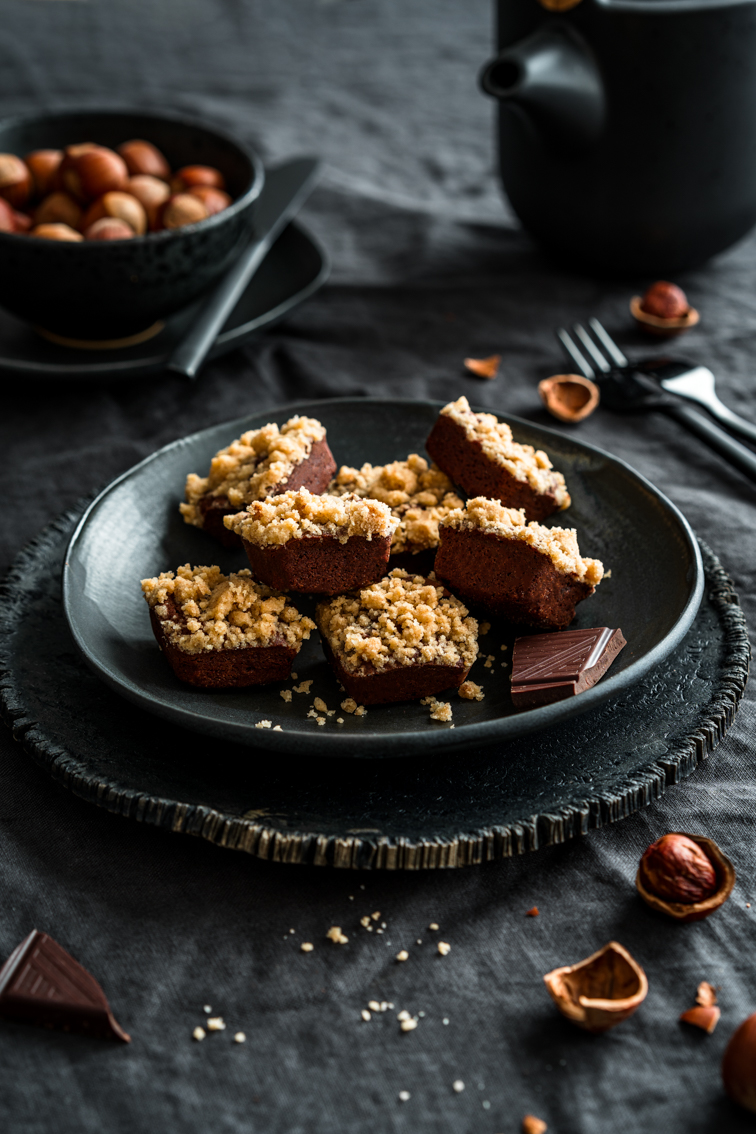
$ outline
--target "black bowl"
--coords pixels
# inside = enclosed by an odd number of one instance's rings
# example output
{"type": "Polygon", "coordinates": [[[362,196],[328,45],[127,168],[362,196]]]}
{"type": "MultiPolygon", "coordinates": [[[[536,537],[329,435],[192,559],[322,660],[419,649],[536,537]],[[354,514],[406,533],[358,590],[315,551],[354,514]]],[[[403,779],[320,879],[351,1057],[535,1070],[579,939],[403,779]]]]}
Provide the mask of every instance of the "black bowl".
{"type": "Polygon", "coordinates": [[[24,155],[33,150],[90,141],[114,148],[133,137],[149,140],[163,152],[173,170],[188,164],[208,164],[222,171],[234,203],[222,212],[194,225],[122,241],[69,243],[0,232],[0,304],[19,317],[40,328],[71,339],[96,340],[116,339],[140,333],[192,301],[214,284],[238,254],[252,229],[254,204],[263,186],[264,173],[261,161],[251,148],[220,133],[179,117],[138,112],[84,111],[37,114],[0,121],[0,152],[24,155]]]}

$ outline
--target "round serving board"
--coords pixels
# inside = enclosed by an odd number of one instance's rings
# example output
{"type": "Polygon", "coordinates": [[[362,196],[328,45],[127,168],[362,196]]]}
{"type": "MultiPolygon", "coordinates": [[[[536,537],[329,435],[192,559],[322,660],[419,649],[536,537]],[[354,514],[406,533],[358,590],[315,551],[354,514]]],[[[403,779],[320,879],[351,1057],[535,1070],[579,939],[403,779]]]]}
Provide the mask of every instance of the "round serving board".
{"type": "Polygon", "coordinates": [[[745,622],[730,580],[711,551],[701,544],[706,580],[704,599],[692,627],[676,650],[634,687],[581,716],[542,731],[462,753],[437,753],[404,759],[316,760],[251,749],[183,729],[140,709],[115,694],[90,671],[74,646],[61,609],[60,575],[66,547],[83,508],[59,519],[22,552],[5,582],[0,614],[0,708],[27,752],[73,793],[113,812],[178,833],[198,834],[214,843],[276,861],[358,868],[410,869],[464,866],[507,856],[565,840],[635,812],[691,771],[714,750],[732,721],[747,680],[750,652],[745,622]]]}

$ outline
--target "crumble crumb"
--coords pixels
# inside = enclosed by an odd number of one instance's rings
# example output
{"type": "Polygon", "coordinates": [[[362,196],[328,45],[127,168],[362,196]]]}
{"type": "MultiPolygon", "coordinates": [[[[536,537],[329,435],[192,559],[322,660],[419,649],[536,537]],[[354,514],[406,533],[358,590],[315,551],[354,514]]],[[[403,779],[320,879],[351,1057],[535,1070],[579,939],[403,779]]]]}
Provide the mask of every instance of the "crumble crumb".
{"type": "Polygon", "coordinates": [[[296,681],[297,679],[298,681],[298,675],[296,672],[292,672],[291,675],[291,679],[296,681]]]}
{"type": "Polygon", "coordinates": [[[398,1093],[398,1097],[400,1101],[404,1102],[408,1101],[411,1097],[410,1091],[403,1090],[398,1093]]]}
{"type": "Polygon", "coordinates": [[[408,1019],[404,1020],[400,1023],[400,1030],[403,1032],[408,1032],[417,1028],[418,1024],[417,1020],[413,1018],[408,1019]]]}
{"type": "Polygon", "coordinates": [[[367,711],[365,707],[361,705],[358,705],[354,713],[355,716],[360,717],[366,715],[367,711]]]}
{"type": "Polygon", "coordinates": [[[484,668],[492,668],[495,661],[496,660],[494,655],[488,655],[484,663],[484,668]]]}
{"type": "Polygon", "coordinates": [[[203,1011],[209,1016],[212,1012],[212,1008],[210,1005],[206,1005],[203,1007],[203,1011]]]}
{"type": "Polygon", "coordinates": [[[464,1082],[460,1079],[453,1081],[452,1087],[456,1093],[461,1093],[465,1088],[464,1082]]]}
{"type": "MultiPolygon", "coordinates": [[[[297,686],[293,687],[293,692],[300,693],[309,694],[310,687],[313,683],[313,679],[307,679],[309,680],[304,680],[297,686]]],[[[293,677],[296,675],[292,675],[293,677]]]]}
{"type": "Polygon", "coordinates": [[[340,705],[341,709],[350,714],[354,713],[357,707],[357,703],[351,698],[346,698],[340,705]]]}
{"type": "Polygon", "coordinates": [[[338,717],[336,723],[342,725],[343,725],[344,721],[344,719],[340,717],[338,717]]]}
{"type": "Polygon", "coordinates": [[[245,511],[223,517],[225,527],[238,535],[245,541],[260,547],[281,546],[294,539],[316,536],[331,536],[343,544],[350,538],[359,537],[368,540],[391,537],[398,523],[387,506],[377,501],[350,496],[316,495],[305,488],[250,502],[245,511]]]}
{"type": "Polygon", "coordinates": [[[312,943],[308,942],[303,942],[300,946],[300,951],[307,953],[313,951],[314,947],[312,943]]]}
{"type": "Polygon", "coordinates": [[[325,702],[319,697],[315,697],[314,702],[314,706],[318,711],[323,712],[327,712],[327,706],[325,702]]]}
{"type": "Polygon", "coordinates": [[[240,508],[251,501],[265,496],[286,483],[295,467],[309,457],[314,442],[324,440],[326,433],[325,429],[316,419],[294,416],[280,428],[272,422],[259,429],[248,431],[225,448],[218,451],[212,460],[207,478],[189,473],[186,482],[186,502],[179,506],[185,522],[201,528],[203,524],[203,517],[199,502],[203,496],[225,496],[231,505],[240,508]]]}
{"type": "Polygon", "coordinates": [[[396,956],[396,960],[400,962],[405,962],[409,957],[409,953],[405,950],[401,950],[396,956]]]}
{"type": "Polygon", "coordinates": [[[378,1012],[382,1011],[382,1007],[380,1003],[374,1000],[370,1000],[368,1004],[368,1008],[374,1012],[378,1012]]]}
{"type": "Polygon", "coordinates": [[[363,1021],[367,1022],[371,1020],[371,1012],[364,1008],[361,1012],[361,1017],[363,1021]]]}
{"type": "Polygon", "coordinates": [[[411,453],[405,461],[396,461],[381,467],[366,463],[359,469],[342,465],[327,491],[339,495],[351,493],[359,497],[380,501],[389,507],[398,525],[392,536],[391,553],[417,552],[438,546],[438,523],[451,509],[462,507],[462,502],[455,492],[453,482],[434,464],[429,467],[426,459],[411,453]]]}
{"type": "Polygon", "coordinates": [[[312,620],[300,614],[284,595],[252,579],[251,572],[247,569],[225,576],[216,565],[193,567],[186,565],[141,582],[145,599],[159,621],[163,634],[171,644],[189,654],[282,644],[297,650],[315,627],[312,620]]]}
{"type": "Polygon", "coordinates": [[[550,528],[533,521],[526,523],[524,510],[506,507],[497,501],[480,496],[468,500],[464,508],[453,512],[442,522],[442,526],[465,530],[476,530],[502,538],[522,541],[549,558],[559,573],[572,575],[580,581],[596,586],[604,575],[603,565],[599,560],[581,557],[575,529],[550,528]]]}
{"type": "Polygon", "coordinates": [[[207,1021],[207,1027],[208,1031],[218,1031],[225,1030],[226,1025],[222,1017],[210,1017],[207,1021]]]}
{"type": "Polygon", "coordinates": [[[281,726],[280,725],[276,725],[273,727],[273,731],[283,731],[281,726]]]}
{"type": "Polygon", "coordinates": [[[255,722],[255,728],[272,728],[272,721],[265,719],[255,722]]]}
{"type": "Polygon", "coordinates": [[[375,911],[370,915],[372,919],[372,920],[377,921],[380,919],[381,915],[380,911],[375,911]]]}
{"type": "Polygon", "coordinates": [[[192,1035],[193,1039],[197,1041],[205,1040],[206,1035],[206,1031],[202,1027],[198,1026],[193,1030],[192,1035]]]}
{"type": "Polygon", "coordinates": [[[487,413],[476,414],[471,409],[465,396],[443,407],[441,414],[447,416],[464,429],[467,439],[478,443],[487,458],[502,466],[517,480],[528,483],[533,490],[539,494],[553,493],[560,509],[568,507],[571,501],[563,475],[553,470],[550,459],[545,452],[514,442],[510,425],[505,422],[499,422],[495,415],[487,413]]]}
{"type": "Polygon", "coordinates": [[[490,622],[485,621],[480,624],[479,635],[483,636],[489,633],[491,626],[490,622]]]}
{"type": "Polygon", "coordinates": [[[283,700],[288,703],[292,701],[292,691],[289,689],[280,690],[280,695],[283,700]]]}
{"type": "MultiPolygon", "coordinates": [[[[469,615],[465,606],[435,581],[396,569],[380,581],[366,588],[319,603],[316,614],[320,631],[346,670],[356,672],[367,666],[379,671],[389,667],[422,664],[463,665],[469,668],[477,656],[477,621],[469,615]]],[[[340,706],[347,711],[350,698],[340,706]]]]}
{"type": "Polygon", "coordinates": [[[324,726],[326,723],[326,718],[322,716],[316,716],[316,724],[319,726],[324,726]]]}
{"type": "Polygon", "coordinates": [[[336,926],[332,926],[327,933],[326,937],[335,943],[344,944],[348,942],[348,937],[341,932],[341,927],[336,926]]]}
{"type": "Polygon", "coordinates": [[[326,715],[328,716],[326,717],[331,717],[335,715],[336,710],[327,710],[326,715]]]}
{"type": "Polygon", "coordinates": [[[464,699],[481,701],[485,696],[481,686],[469,680],[461,684],[457,692],[464,699]]]}
{"type": "Polygon", "coordinates": [[[368,915],[366,915],[360,919],[360,925],[366,928],[370,926],[370,919],[368,915]]]}
{"type": "Polygon", "coordinates": [[[239,1032],[235,1033],[234,1037],[234,1042],[238,1043],[242,1043],[246,1042],[246,1034],[240,1030],[239,1032]]]}
{"type": "Polygon", "coordinates": [[[401,1010],[397,1015],[397,1020],[401,1022],[401,1021],[406,1020],[411,1018],[410,1013],[406,1010],[401,1010]]]}
{"type": "Polygon", "coordinates": [[[438,931],[439,927],[438,923],[433,922],[431,923],[430,923],[428,927],[430,931],[438,931]]]}
{"type": "Polygon", "coordinates": [[[508,648],[509,647],[505,644],[501,644],[500,646],[500,650],[502,651],[506,651],[508,648]]]}
{"type": "Polygon", "coordinates": [[[450,703],[436,701],[431,708],[430,719],[442,722],[448,722],[452,720],[452,708],[450,703]]]}
{"type": "Polygon", "coordinates": [[[451,947],[449,943],[443,941],[439,941],[437,947],[438,953],[443,956],[447,956],[450,951],[451,947]]]}

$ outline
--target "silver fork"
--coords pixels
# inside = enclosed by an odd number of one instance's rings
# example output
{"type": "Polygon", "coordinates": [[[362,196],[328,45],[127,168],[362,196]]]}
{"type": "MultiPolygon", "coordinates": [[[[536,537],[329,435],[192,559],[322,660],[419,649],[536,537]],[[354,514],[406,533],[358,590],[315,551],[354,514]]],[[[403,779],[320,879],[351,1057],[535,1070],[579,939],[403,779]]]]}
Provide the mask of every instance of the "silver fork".
{"type": "MultiPolygon", "coordinates": [[[[580,373],[596,382],[600,390],[602,404],[618,412],[659,410],[671,416],[750,479],[756,483],[756,454],[734,439],[706,416],[684,402],[686,397],[666,385],[688,377],[699,369],[686,363],[662,359],[650,360],[634,365],[630,364],[620,349],[596,318],[587,321],[594,337],[580,324],[574,324],[574,335],[582,346],[583,351],[565,328],[559,328],[557,336],[567,354],[580,373]]],[[[742,433],[756,441],[756,429],[743,419],[737,418],[742,433]],[[744,426],[753,432],[745,433],[744,426]]]]}
{"type": "MultiPolygon", "coordinates": [[[[677,396],[701,405],[732,432],[736,433],[756,444],[756,426],[731,410],[720,400],[716,392],[714,375],[707,367],[694,366],[681,360],[667,359],[664,364],[668,375],[658,379],[663,389],[677,396]],[[671,372],[675,367],[680,371],[676,375],[671,372]]],[[[621,368],[629,366],[628,360],[600,322],[592,317],[587,322],[594,335],[602,345],[614,365],[621,368]]],[[[601,372],[608,373],[611,368],[582,325],[575,324],[573,330],[586,352],[601,372]]],[[[592,370],[590,365],[579,350],[575,353],[575,346],[566,330],[560,329],[557,334],[566,351],[577,364],[592,370]]],[[[589,374],[582,370],[586,377],[594,378],[594,373],[589,374]]]]}

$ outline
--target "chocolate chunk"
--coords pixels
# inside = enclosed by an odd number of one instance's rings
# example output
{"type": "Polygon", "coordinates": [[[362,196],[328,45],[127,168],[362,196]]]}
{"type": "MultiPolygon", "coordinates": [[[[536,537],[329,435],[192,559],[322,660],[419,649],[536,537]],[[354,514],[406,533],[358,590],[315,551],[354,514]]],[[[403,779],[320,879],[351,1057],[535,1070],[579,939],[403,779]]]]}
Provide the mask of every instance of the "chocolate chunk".
{"type": "Polygon", "coordinates": [[[130,1037],[120,1027],[114,1018],[102,989],[96,980],[55,941],[46,934],[34,930],[15,950],[0,969],[0,1016],[15,1021],[68,1031],[80,1032],[99,1038],[130,1042],[130,1037]]]}
{"type": "Polygon", "coordinates": [[[516,707],[527,708],[553,703],[583,692],[598,682],[626,643],[621,630],[601,627],[589,629],[540,634],[519,638],[514,643],[511,679],[512,700],[516,707]]]}

